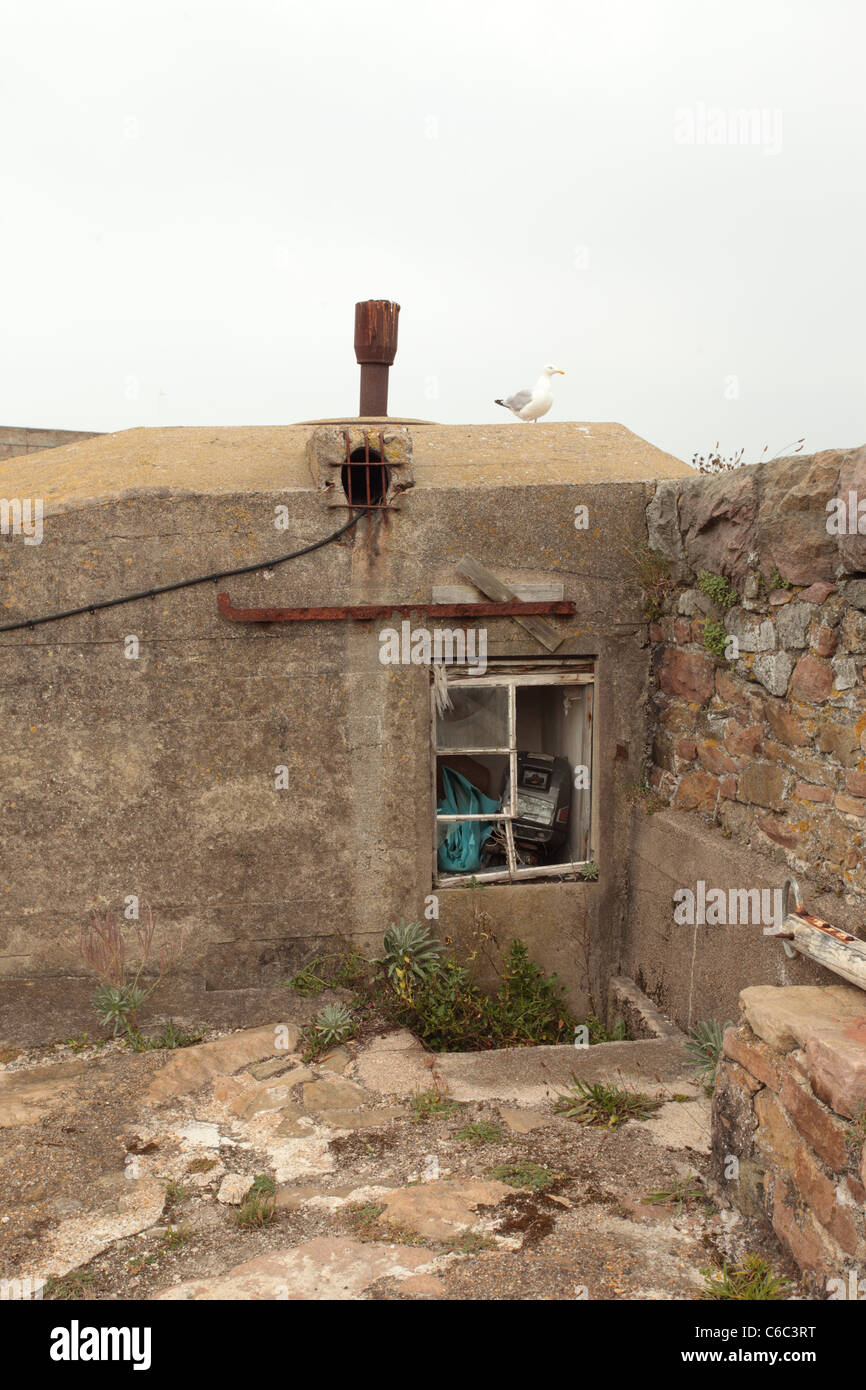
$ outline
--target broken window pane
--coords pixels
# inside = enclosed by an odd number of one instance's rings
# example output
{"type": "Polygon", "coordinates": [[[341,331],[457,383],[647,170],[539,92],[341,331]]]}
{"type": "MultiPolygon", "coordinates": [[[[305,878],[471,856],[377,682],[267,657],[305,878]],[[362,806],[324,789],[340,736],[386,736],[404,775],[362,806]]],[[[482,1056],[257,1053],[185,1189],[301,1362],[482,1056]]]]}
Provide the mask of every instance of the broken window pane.
{"type": "Polygon", "coordinates": [[[508,748],[508,710],[509,692],[507,687],[476,687],[455,685],[448,687],[452,705],[438,716],[436,741],[439,748],[508,748]]]}

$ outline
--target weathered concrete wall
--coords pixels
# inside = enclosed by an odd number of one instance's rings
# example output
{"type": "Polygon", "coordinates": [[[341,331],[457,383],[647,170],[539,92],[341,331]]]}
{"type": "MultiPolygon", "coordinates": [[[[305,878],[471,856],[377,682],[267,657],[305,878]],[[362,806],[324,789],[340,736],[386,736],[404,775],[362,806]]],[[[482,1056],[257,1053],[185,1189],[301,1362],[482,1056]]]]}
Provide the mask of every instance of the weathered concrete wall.
{"type": "Polygon", "coordinates": [[[739,1025],[727,1029],[713,1097],[713,1170],[715,1179],[737,1207],[748,1215],[765,1218],[799,1266],[816,1296],[856,1300],[863,1297],[866,1262],[866,1141],[862,1125],[851,1121],[866,1114],[866,993],[840,984],[822,988],[749,988],[742,993],[739,1025]]]}
{"type": "MultiPolygon", "coordinates": [[[[703,1020],[736,1018],[738,995],[747,983],[792,984],[827,982],[828,973],[807,959],[788,959],[779,941],[764,936],[761,922],[724,923],[675,921],[678,900],[674,896],[684,888],[697,892],[697,881],[726,892],[746,888],[782,888],[789,869],[725,836],[722,827],[706,824],[694,815],[663,809],[651,813],[643,800],[634,807],[629,855],[630,877],[628,921],[622,944],[621,973],[632,978],[663,1011],[686,1029],[703,1020]]],[[[819,897],[807,888],[809,909],[853,933],[859,922],[857,912],[830,893],[819,897]]]]}
{"type": "Polygon", "coordinates": [[[71,443],[96,437],[96,432],[89,432],[0,426],[0,460],[6,459],[67,445],[71,443]]]}
{"type": "MultiPolygon", "coordinates": [[[[399,514],[361,523],[342,541],[278,568],[0,637],[3,814],[0,991],[4,1036],[62,1036],[93,1023],[86,1009],[92,989],[74,951],[76,935],[92,910],[135,893],[153,906],[160,940],[184,941],[180,970],[153,999],[159,1011],[224,1021],[273,1017],[275,984],[340,932],[375,952],[391,920],[419,918],[431,889],[432,833],[429,677],[426,668],[382,666],[376,625],[338,622],[251,626],[228,623],[216,613],[217,586],[241,606],[428,600],[433,585],[457,582],[453,561],[468,552],[507,580],[561,580],[577,607],[576,619],[558,619],[568,636],[557,654],[598,656],[595,781],[600,877],[598,883],[528,883],[484,888],[483,904],[501,945],[523,935],[542,964],[559,972],[577,1008],[587,999],[586,955],[599,999],[615,962],[624,918],[630,815],[623,792],[640,774],[650,661],[640,596],[615,539],[642,535],[649,490],[643,481],[510,486],[417,486],[403,497],[399,514]],[[591,529],[575,530],[574,507],[590,505],[591,529]],[[137,659],[124,657],[124,639],[133,634],[141,643],[137,659]],[[274,789],[279,765],[290,769],[290,790],[274,789]]],[[[48,512],[42,545],[28,547],[13,536],[0,548],[0,578],[7,621],[268,557],[323,536],[347,515],[329,510],[310,480],[308,487],[267,487],[214,494],[144,490],[48,512]],[[274,529],[275,505],[288,504],[292,529],[274,529]]],[[[545,654],[509,620],[488,622],[490,656],[545,654]]],[[[469,889],[441,890],[439,930],[459,940],[472,911],[469,889]]]]}

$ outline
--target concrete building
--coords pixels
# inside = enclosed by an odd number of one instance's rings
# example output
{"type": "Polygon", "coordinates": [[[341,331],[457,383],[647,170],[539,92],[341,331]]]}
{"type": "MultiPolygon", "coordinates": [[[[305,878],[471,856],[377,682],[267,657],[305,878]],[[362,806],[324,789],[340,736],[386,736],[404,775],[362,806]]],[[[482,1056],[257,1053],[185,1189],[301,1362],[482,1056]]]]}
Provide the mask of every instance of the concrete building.
{"type": "Polygon", "coordinates": [[[705,623],[725,617],[694,584],[700,568],[739,584],[733,615],[786,608],[750,591],[743,552],[782,570],[791,551],[784,518],[824,507],[854,454],[785,461],[706,480],[616,423],[448,426],[383,416],[270,428],[139,429],[85,439],[0,464],[2,627],[82,608],[75,616],[0,632],[2,884],[0,899],[0,1036],[14,1040],[62,1037],[91,1023],[92,984],[75,949],[89,915],[138,900],[153,910],[159,942],[178,944],[179,962],[153,1002],[160,1013],[221,1023],[265,1021],[279,1014],[280,982],[338,937],[375,954],[391,921],[431,918],[441,935],[468,942],[481,921],[503,947],[519,935],[542,966],[558,972],[578,1013],[605,999],[611,977],[628,974],[680,1023],[732,1015],[742,986],[827,978],[813,964],[788,960],[757,924],[678,924],[674,895],[686,885],[779,886],[796,867],[826,917],[852,929],[862,920],[862,828],[866,797],[860,790],[863,639],[853,551],[814,549],[836,618],[823,621],[813,593],[766,643],[775,661],[761,663],[747,644],[734,667],[707,648],[705,623]],[[441,819],[448,769],[488,799],[473,809],[497,835],[461,871],[441,848],[456,822],[441,819]],[[443,689],[429,662],[438,634],[471,643],[443,689]],[[818,691],[827,643],[825,626],[839,632],[839,678],[818,691]],[[175,590],[88,612],[88,605],[169,585],[175,590]],[[40,543],[14,523],[44,506],[40,543]],[[277,558],[324,540],[357,519],[332,541],[282,564],[277,558]],[[767,499],[767,516],[742,502],[750,486],[767,499]],[[251,571],[189,586],[184,581],[252,566],[251,571]],[[802,849],[807,815],[822,852],[802,849]],[[304,606],[340,610],[310,618],[304,606]]]}

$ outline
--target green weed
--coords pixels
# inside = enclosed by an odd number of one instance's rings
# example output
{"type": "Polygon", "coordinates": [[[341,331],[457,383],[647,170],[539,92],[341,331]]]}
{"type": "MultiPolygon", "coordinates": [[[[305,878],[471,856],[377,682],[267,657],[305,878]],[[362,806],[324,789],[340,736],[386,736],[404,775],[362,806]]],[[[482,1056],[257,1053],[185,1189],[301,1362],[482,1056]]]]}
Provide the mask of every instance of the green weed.
{"type": "Polygon", "coordinates": [[[697,587],[719,606],[725,608],[733,606],[739,602],[739,595],[728,579],[724,576],[705,571],[701,571],[698,576],[697,587]]]}
{"type": "Polygon", "coordinates": [[[502,1142],[506,1137],[502,1127],[492,1122],[482,1121],[468,1124],[454,1134],[456,1138],[469,1141],[474,1145],[492,1142],[502,1142]]]}
{"type": "Polygon", "coordinates": [[[573,1075],[567,1093],[561,1093],[554,1107],[554,1111],[587,1126],[615,1128],[629,1119],[645,1120],[664,1103],[640,1093],[604,1083],[589,1084],[573,1075]]]}
{"type": "Polygon", "coordinates": [[[743,1301],[765,1300],[772,1301],[786,1299],[791,1291],[788,1281],[774,1274],[768,1261],[757,1255],[748,1255],[739,1264],[728,1266],[724,1261],[719,1269],[704,1269],[700,1270],[705,1282],[705,1288],[697,1297],[707,1300],[743,1301]]]}
{"type": "Polygon", "coordinates": [[[546,1191],[553,1186],[561,1176],[542,1166],[528,1160],[518,1160],[498,1165],[488,1170],[488,1177],[516,1188],[526,1188],[538,1192],[546,1191]]]}

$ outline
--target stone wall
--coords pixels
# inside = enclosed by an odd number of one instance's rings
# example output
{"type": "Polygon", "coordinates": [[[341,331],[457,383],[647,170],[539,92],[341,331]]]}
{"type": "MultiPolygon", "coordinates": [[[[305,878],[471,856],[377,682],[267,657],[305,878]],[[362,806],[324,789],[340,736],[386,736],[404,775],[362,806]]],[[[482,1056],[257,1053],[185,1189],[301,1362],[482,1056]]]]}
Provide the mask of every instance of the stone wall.
{"type": "Polygon", "coordinates": [[[89,432],[0,426],[0,460],[11,458],[58,447],[95,437],[97,432],[89,432]]]}
{"type": "Polygon", "coordinates": [[[767,1219],[815,1291],[835,1298],[850,1297],[866,1268],[866,993],[842,984],[823,987],[748,987],[741,994],[742,1022],[727,1030],[713,1098],[713,1176],[736,1207],[749,1216],[767,1219]]]}
{"type": "Polygon", "coordinates": [[[860,912],[866,904],[866,683],[866,535],[858,532],[857,498],[866,514],[866,448],[767,463],[717,475],[661,482],[648,509],[649,543],[666,567],[647,582],[654,678],[650,784],[668,805],[721,826],[723,834],[787,866],[818,890],[834,892],[860,912]],[[714,641],[726,644],[726,658],[708,649],[714,641]]]}

